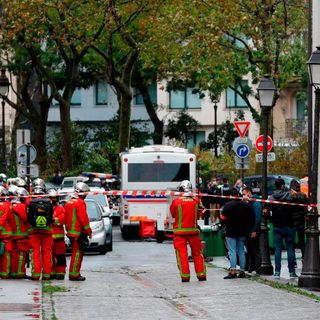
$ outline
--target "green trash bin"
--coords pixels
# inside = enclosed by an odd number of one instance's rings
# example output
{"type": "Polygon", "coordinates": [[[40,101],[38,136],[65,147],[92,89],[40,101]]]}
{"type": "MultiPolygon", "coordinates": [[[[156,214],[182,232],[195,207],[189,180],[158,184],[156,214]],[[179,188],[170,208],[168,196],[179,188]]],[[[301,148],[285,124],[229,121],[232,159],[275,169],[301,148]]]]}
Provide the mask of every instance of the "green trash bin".
{"type": "Polygon", "coordinates": [[[201,231],[200,236],[203,241],[205,241],[205,255],[206,257],[210,257],[225,256],[226,252],[223,240],[219,231],[214,231],[210,228],[202,228],[201,231]]]}

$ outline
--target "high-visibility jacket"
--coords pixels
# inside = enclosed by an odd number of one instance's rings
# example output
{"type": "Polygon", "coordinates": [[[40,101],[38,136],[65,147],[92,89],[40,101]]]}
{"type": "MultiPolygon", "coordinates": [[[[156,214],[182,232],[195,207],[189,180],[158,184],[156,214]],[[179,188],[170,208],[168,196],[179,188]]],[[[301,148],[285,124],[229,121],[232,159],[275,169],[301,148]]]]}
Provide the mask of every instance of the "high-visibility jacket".
{"type": "Polygon", "coordinates": [[[12,235],[13,239],[23,239],[27,237],[28,235],[28,226],[27,211],[27,207],[25,203],[17,202],[13,203],[12,204],[12,215],[10,215],[9,221],[11,225],[12,229],[12,235]]]}
{"type": "Polygon", "coordinates": [[[65,211],[64,207],[59,205],[55,205],[54,208],[54,221],[52,225],[52,233],[53,239],[58,239],[62,238],[63,239],[65,234],[64,230],[65,218],[65,211]]]}
{"type": "Polygon", "coordinates": [[[171,214],[174,219],[173,229],[173,233],[178,235],[179,234],[183,235],[184,234],[188,235],[193,234],[199,234],[198,223],[197,225],[197,220],[201,218],[201,213],[203,209],[200,199],[191,197],[186,197],[178,197],[173,200],[170,209],[171,214]]]}
{"type": "Polygon", "coordinates": [[[87,211],[86,204],[84,200],[80,198],[73,198],[65,204],[66,228],[68,237],[75,238],[79,237],[81,232],[86,234],[90,236],[92,233],[89,222],[87,211]]]}
{"type": "Polygon", "coordinates": [[[12,236],[12,228],[9,221],[11,214],[12,216],[11,209],[11,203],[8,201],[3,201],[5,202],[0,202],[0,239],[10,239],[12,236]]]}

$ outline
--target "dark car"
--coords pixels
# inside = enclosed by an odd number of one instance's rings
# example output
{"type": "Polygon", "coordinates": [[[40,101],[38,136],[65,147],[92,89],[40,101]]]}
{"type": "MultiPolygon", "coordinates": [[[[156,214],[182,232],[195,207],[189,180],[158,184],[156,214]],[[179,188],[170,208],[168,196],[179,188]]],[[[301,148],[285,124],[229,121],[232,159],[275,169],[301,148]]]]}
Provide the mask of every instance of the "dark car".
{"type": "MultiPolygon", "coordinates": [[[[291,181],[294,179],[298,181],[301,181],[298,177],[287,175],[273,174],[269,174],[267,177],[267,185],[268,195],[272,194],[276,189],[275,186],[275,180],[279,178],[282,178],[285,182],[286,187],[289,191],[289,186],[291,181]]],[[[262,175],[255,175],[253,176],[249,176],[245,177],[243,183],[247,186],[252,187],[256,182],[262,193],[262,175]]]]}

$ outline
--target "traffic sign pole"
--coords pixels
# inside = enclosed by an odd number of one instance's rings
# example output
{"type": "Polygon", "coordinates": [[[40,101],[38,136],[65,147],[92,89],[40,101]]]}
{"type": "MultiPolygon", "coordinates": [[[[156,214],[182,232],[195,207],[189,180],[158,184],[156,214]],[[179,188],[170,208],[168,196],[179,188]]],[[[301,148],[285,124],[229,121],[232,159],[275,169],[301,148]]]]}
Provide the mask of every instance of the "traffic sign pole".
{"type": "Polygon", "coordinates": [[[27,180],[27,184],[29,193],[31,193],[30,180],[30,143],[27,143],[27,174],[26,172],[27,180]]]}

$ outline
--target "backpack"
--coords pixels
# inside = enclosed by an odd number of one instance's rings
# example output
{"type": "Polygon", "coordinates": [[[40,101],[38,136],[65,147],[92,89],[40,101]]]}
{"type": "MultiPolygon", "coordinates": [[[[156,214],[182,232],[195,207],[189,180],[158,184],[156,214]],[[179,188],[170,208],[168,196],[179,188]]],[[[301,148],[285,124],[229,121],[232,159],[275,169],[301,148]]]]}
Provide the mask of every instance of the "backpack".
{"type": "Polygon", "coordinates": [[[50,226],[53,221],[53,206],[50,200],[46,198],[36,198],[32,199],[28,206],[27,210],[28,220],[31,225],[36,228],[45,228],[49,226],[50,226]]]}

